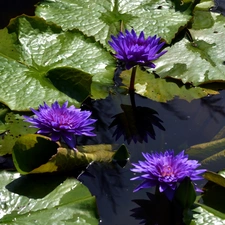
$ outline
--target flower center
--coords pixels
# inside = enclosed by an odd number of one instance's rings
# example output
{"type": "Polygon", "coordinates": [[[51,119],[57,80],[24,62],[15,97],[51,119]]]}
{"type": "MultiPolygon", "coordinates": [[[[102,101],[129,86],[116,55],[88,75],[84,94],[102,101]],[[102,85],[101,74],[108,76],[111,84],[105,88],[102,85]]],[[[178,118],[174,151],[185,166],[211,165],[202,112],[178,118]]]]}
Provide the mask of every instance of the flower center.
{"type": "Polygon", "coordinates": [[[171,166],[169,165],[164,165],[162,170],[161,173],[163,177],[169,177],[174,176],[174,174],[171,166]]]}

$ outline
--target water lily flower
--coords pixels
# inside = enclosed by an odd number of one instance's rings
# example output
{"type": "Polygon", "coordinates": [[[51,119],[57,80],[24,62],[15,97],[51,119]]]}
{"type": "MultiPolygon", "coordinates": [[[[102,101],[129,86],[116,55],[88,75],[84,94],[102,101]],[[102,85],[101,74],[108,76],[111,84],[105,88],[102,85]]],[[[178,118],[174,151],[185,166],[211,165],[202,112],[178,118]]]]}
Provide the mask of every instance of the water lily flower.
{"type": "MultiPolygon", "coordinates": [[[[158,187],[160,192],[164,192],[168,199],[172,200],[176,189],[178,184],[183,181],[185,177],[189,177],[191,181],[199,180],[204,178],[199,175],[203,173],[207,170],[203,169],[196,170],[200,165],[197,160],[189,160],[187,155],[184,154],[184,150],[177,155],[174,155],[174,150],[168,150],[163,153],[162,152],[158,153],[142,153],[146,161],[140,161],[137,163],[131,163],[135,167],[130,170],[137,173],[142,173],[142,175],[133,178],[130,180],[140,180],[144,181],[134,190],[134,192],[144,188],[149,188],[154,186],[158,187]]],[[[200,189],[196,188],[196,191],[200,191],[200,189]]]]}
{"type": "Polygon", "coordinates": [[[124,63],[127,70],[128,70],[133,67],[138,65],[153,68],[157,67],[156,66],[152,61],[154,61],[167,52],[168,51],[160,51],[163,46],[164,46],[165,42],[161,42],[161,38],[157,38],[157,36],[156,35],[152,37],[150,36],[145,39],[145,36],[143,31],[140,33],[139,38],[136,33],[132,28],[131,32],[125,29],[125,33],[120,32],[117,36],[117,37],[112,35],[111,37],[112,41],[108,41],[109,45],[114,49],[116,53],[115,56],[118,60],[123,62],[124,63]]]}
{"type": "Polygon", "coordinates": [[[73,149],[76,147],[76,142],[75,135],[97,136],[92,132],[94,127],[90,126],[97,120],[89,118],[91,115],[91,111],[81,111],[81,109],[77,108],[73,105],[67,108],[68,104],[67,100],[60,108],[60,104],[56,101],[49,107],[44,101],[44,105],[40,105],[38,111],[32,108],[31,107],[31,111],[36,115],[34,117],[24,116],[26,122],[28,122],[32,124],[30,127],[40,128],[37,133],[45,135],[50,136],[53,141],[58,141],[61,137],[69,147],[73,149]]]}

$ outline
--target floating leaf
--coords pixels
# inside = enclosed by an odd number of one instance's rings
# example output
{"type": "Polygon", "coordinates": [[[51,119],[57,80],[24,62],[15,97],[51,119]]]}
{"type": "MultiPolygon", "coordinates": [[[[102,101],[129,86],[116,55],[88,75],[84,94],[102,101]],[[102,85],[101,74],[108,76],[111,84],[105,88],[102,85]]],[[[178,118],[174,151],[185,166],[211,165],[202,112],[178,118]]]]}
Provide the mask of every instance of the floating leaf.
{"type": "MultiPolygon", "coordinates": [[[[188,85],[185,85],[181,84],[174,79],[164,79],[156,77],[155,76],[155,75],[151,73],[145,72],[137,68],[137,72],[135,80],[135,88],[136,92],[151,99],[155,101],[164,102],[171,100],[176,96],[177,96],[182,99],[184,99],[188,101],[199,98],[203,97],[209,94],[217,94],[218,92],[208,89],[206,89],[198,87],[192,87],[188,85]]],[[[131,71],[127,71],[122,72],[121,76],[123,83],[127,86],[129,86],[130,79],[131,75],[131,71]]]]}
{"type": "Polygon", "coordinates": [[[204,159],[204,160],[201,161],[202,166],[204,166],[206,168],[210,170],[217,171],[218,171],[225,168],[224,162],[225,158],[225,150],[219,152],[215,154],[214,154],[209,157],[204,159]]]}
{"type": "Polygon", "coordinates": [[[4,125],[6,132],[0,138],[0,156],[13,153],[12,152],[12,149],[15,143],[18,138],[25,134],[32,133],[34,133],[38,130],[35,128],[29,128],[29,124],[28,123],[23,121],[24,119],[21,115],[10,112],[10,113],[7,114],[4,119],[5,121],[4,125]]]}
{"type": "Polygon", "coordinates": [[[27,110],[31,107],[36,108],[45,101],[47,103],[51,103],[56,100],[60,103],[67,101],[72,104],[78,105],[82,101],[90,94],[95,98],[104,98],[108,93],[108,86],[112,84],[112,80],[114,68],[109,65],[114,65],[114,59],[100,44],[91,39],[86,37],[80,32],[76,30],[69,32],[63,32],[60,28],[53,24],[48,24],[42,19],[35,17],[21,16],[11,21],[10,25],[6,28],[0,31],[0,36],[3,35],[0,41],[0,83],[1,87],[0,94],[0,100],[12,110],[27,110]],[[59,74],[60,71],[64,73],[59,74]]]}
{"type": "MultiPolygon", "coordinates": [[[[225,203],[225,198],[224,194],[225,188],[221,186],[216,184],[213,182],[207,182],[205,186],[203,187],[204,191],[204,193],[202,196],[201,202],[205,203],[203,204],[205,205],[219,211],[220,212],[225,213],[225,206],[224,201],[225,203]]],[[[220,180],[218,178],[218,180],[220,184],[220,180]]],[[[213,178],[212,180],[214,180],[213,178]]]]}
{"type": "Polygon", "coordinates": [[[81,30],[86,35],[95,37],[96,41],[100,41],[103,45],[109,47],[107,42],[110,38],[110,35],[119,33],[121,23],[128,29],[134,28],[136,32],[145,31],[146,35],[153,35],[157,34],[165,39],[169,44],[181,26],[185,26],[191,18],[189,14],[182,13],[175,9],[174,4],[170,1],[151,0],[150,2],[145,0],[132,0],[128,1],[118,0],[111,1],[105,0],[100,1],[86,0],[81,2],[80,0],[60,0],[58,1],[52,0],[42,1],[36,9],[36,15],[61,26],[64,30],[73,29],[75,28],[81,30]],[[150,23],[146,22],[150,20],[150,23]]]}
{"type": "Polygon", "coordinates": [[[199,144],[192,146],[188,149],[186,150],[188,154],[195,158],[195,159],[200,160],[205,159],[221,151],[221,150],[225,149],[225,138],[223,138],[221,139],[209,142],[199,144]]]}
{"type": "Polygon", "coordinates": [[[190,32],[193,40],[183,39],[172,46],[165,55],[163,55],[157,63],[156,73],[161,77],[172,77],[180,80],[184,83],[191,83],[196,86],[202,84],[212,82],[225,82],[225,67],[224,63],[225,59],[224,51],[225,47],[225,43],[222,41],[224,37],[224,30],[225,18],[224,16],[209,12],[209,7],[202,5],[203,7],[197,5],[196,9],[194,12],[194,19],[191,31],[190,32]]]}
{"type": "MultiPolygon", "coordinates": [[[[51,224],[59,225],[66,224],[74,224],[97,225],[98,221],[96,213],[96,207],[95,198],[90,193],[87,188],[78,181],[73,178],[67,179],[63,182],[59,177],[59,181],[61,180],[61,185],[56,186],[54,190],[53,190],[43,198],[34,199],[16,194],[6,189],[5,185],[9,186],[11,181],[16,185],[17,180],[13,180],[20,177],[18,173],[12,173],[1,171],[0,174],[0,178],[1,182],[0,187],[1,204],[0,209],[0,224],[11,225],[25,225],[23,224],[29,225],[38,224],[36,225],[51,224]]],[[[26,192],[31,193],[29,189],[30,185],[24,187],[23,194],[26,195],[26,192]]],[[[39,194],[42,190],[46,194],[46,188],[49,189],[46,185],[42,185],[41,190],[39,189],[39,194]]],[[[50,178],[50,181],[42,180],[47,183],[45,184],[54,187],[50,183],[55,181],[50,178]]],[[[10,190],[13,190],[12,184],[10,190]]]]}
{"type": "Polygon", "coordinates": [[[204,176],[204,178],[217,184],[223,187],[225,187],[225,178],[219,174],[216,173],[211,171],[206,171],[203,176],[204,176]]]}
{"type": "Polygon", "coordinates": [[[211,224],[221,225],[225,224],[225,215],[222,213],[210,207],[200,204],[197,205],[201,205],[195,209],[194,208],[194,212],[196,212],[196,214],[194,214],[194,219],[191,224],[200,225],[213,225],[211,224]]]}
{"type": "MultiPolygon", "coordinates": [[[[118,152],[113,150],[113,145],[106,145],[102,144],[98,145],[80,146],[77,147],[78,151],[73,150],[64,148],[59,146],[59,144],[52,141],[48,138],[41,135],[32,134],[28,134],[19,138],[16,142],[13,149],[13,158],[16,168],[21,174],[34,173],[59,172],[69,172],[75,170],[80,167],[86,167],[90,163],[94,161],[99,162],[110,162],[114,159],[114,155],[118,152]]],[[[127,157],[128,153],[123,156],[127,157]]],[[[125,161],[128,158],[124,158],[125,161]]]]}
{"type": "Polygon", "coordinates": [[[121,167],[124,167],[126,165],[127,161],[128,160],[130,156],[125,145],[124,144],[120,146],[118,150],[117,150],[113,156],[113,161],[117,162],[121,167]]]}

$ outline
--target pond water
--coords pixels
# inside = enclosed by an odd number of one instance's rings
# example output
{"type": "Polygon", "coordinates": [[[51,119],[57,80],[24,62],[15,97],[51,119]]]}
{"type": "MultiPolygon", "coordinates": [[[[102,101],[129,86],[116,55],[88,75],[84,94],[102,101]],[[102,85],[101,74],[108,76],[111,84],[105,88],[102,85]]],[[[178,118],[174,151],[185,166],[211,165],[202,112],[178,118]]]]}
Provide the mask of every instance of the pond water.
{"type": "MultiPolygon", "coordinates": [[[[187,149],[194,145],[212,141],[225,125],[225,91],[221,91],[219,95],[211,96],[189,102],[177,98],[166,103],[161,103],[153,101],[136,94],[134,96],[136,108],[131,107],[133,99],[128,95],[120,94],[118,90],[112,90],[107,98],[102,100],[94,101],[90,99],[83,104],[83,108],[92,111],[95,118],[98,119],[96,126],[97,137],[85,139],[79,138],[78,144],[113,144],[118,145],[125,144],[130,154],[130,159],[123,168],[117,164],[111,165],[94,163],[88,167],[87,172],[80,176],[79,180],[88,187],[92,194],[96,196],[100,220],[99,225],[136,225],[141,221],[131,216],[131,210],[139,206],[132,200],[141,199],[150,200],[147,196],[146,192],[154,193],[154,188],[150,189],[143,189],[134,193],[133,191],[140,182],[129,180],[136,175],[130,171],[133,163],[143,159],[142,152],[161,151],[172,149],[177,153],[187,149]],[[127,133],[126,140],[124,140],[124,130],[127,133]],[[151,135],[145,135],[146,130],[151,135]],[[133,136],[128,135],[132,130],[133,136]],[[121,137],[116,140],[117,135],[121,137]],[[133,115],[135,110],[136,116],[133,115]],[[132,138],[136,138],[136,142],[132,138]],[[145,140],[147,136],[148,141],[145,140]],[[117,133],[120,132],[121,136],[117,133]]],[[[30,15],[34,15],[34,3],[39,2],[35,0],[30,0],[28,6],[27,1],[12,0],[0,4],[1,29],[8,24],[10,18],[20,14],[25,13],[30,15]],[[10,6],[14,3],[14,7],[10,6]]],[[[202,167],[208,169],[215,171],[223,169],[223,165],[215,162],[202,167]]],[[[204,187],[206,180],[197,182],[199,187],[204,187]]],[[[165,219],[165,224],[159,223],[164,225],[172,224],[165,219]]],[[[153,216],[151,210],[149,210],[149,217],[153,216]]],[[[190,155],[191,160],[196,158],[190,155]]],[[[200,157],[200,161],[205,159],[200,157]]]]}
{"type": "MultiPolygon", "coordinates": [[[[175,98],[175,99],[166,103],[155,102],[135,94],[136,107],[145,107],[153,109],[158,113],[158,118],[162,121],[165,131],[153,125],[155,133],[155,140],[148,136],[148,142],[137,143],[124,141],[123,135],[116,141],[113,135],[116,128],[110,126],[116,115],[122,112],[120,105],[131,105],[129,95],[122,95],[118,93],[113,93],[104,100],[90,102],[84,107],[92,110],[94,116],[98,118],[98,121],[96,129],[98,138],[90,140],[87,144],[107,143],[124,144],[126,145],[130,154],[130,158],[124,169],[117,165],[114,167],[105,165],[93,164],[87,169],[90,174],[81,176],[80,179],[90,190],[97,198],[97,203],[101,221],[100,224],[109,225],[114,225],[139,224],[140,221],[131,216],[131,210],[138,205],[131,200],[138,199],[148,199],[146,192],[154,192],[154,188],[150,190],[144,189],[134,193],[132,192],[141,181],[130,181],[130,178],[134,177],[134,173],[130,171],[131,163],[143,159],[142,152],[161,151],[169,149],[174,149],[176,153],[189,148],[190,146],[206,142],[210,142],[215,136],[225,126],[225,91],[221,91],[220,95],[210,96],[189,102],[175,98]]],[[[222,169],[224,165],[217,165],[213,163],[204,168],[213,170],[213,168],[222,169]]],[[[201,188],[207,181],[201,181],[197,183],[201,188]]],[[[131,119],[128,123],[136,124],[131,119]]],[[[84,144],[86,140],[79,140],[84,144]]],[[[125,116],[129,119],[129,113],[125,116]]],[[[142,123],[143,130],[146,129],[142,123]]],[[[146,108],[143,110],[143,114],[146,108]]]]}

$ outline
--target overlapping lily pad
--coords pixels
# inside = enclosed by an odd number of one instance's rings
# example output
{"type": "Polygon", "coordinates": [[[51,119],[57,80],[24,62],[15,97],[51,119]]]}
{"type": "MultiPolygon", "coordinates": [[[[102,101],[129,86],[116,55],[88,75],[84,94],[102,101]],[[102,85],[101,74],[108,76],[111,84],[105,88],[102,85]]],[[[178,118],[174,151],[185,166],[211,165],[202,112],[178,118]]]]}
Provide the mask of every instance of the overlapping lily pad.
{"type": "Polygon", "coordinates": [[[160,59],[157,63],[156,73],[161,77],[171,77],[182,80],[183,83],[191,83],[196,85],[213,82],[225,82],[225,56],[224,51],[225,47],[224,38],[225,26],[224,28],[225,21],[225,17],[221,15],[209,12],[209,5],[204,2],[197,6],[194,12],[194,19],[190,33],[189,40],[184,38],[170,48],[168,48],[168,52],[160,58],[160,59]]]}
{"type": "Polygon", "coordinates": [[[80,32],[76,30],[64,32],[60,28],[53,24],[48,24],[42,19],[35,17],[21,16],[12,21],[8,27],[0,31],[0,101],[4,103],[12,110],[27,110],[31,107],[36,108],[44,102],[51,103],[56,100],[61,103],[67,100],[71,103],[77,105],[89,95],[93,94],[93,98],[104,98],[108,93],[107,87],[112,84],[112,80],[114,68],[110,65],[114,65],[114,60],[112,56],[97,43],[92,39],[85,36],[80,32]],[[61,81],[60,89],[58,86],[61,81]]]}
{"type": "MultiPolygon", "coordinates": [[[[151,0],[152,1],[142,0],[132,0],[128,1],[120,0],[104,0],[100,1],[96,0],[87,0],[83,1],[77,0],[49,0],[47,1],[42,1],[36,9],[36,15],[61,26],[64,30],[73,29],[75,28],[80,30],[85,34],[89,36],[94,36],[97,41],[98,41],[108,48],[109,48],[107,41],[110,39],[110,35],[118,33],[121,26],[129,29],[134,28],[136,32],[145,31],[146,35],[158,35],[165,39],[169,44],[180,28],[186,25],[191,18],[189,14],[179,12],[171,1],[151,0]]],[[[181,0],[178,4],[182,4],[181,0]]]]}
{"type": "MultiPolygon", "coordinates": [[[[39,180],[37,184],[38,188],[29,189],[31,186],[31,182],[35,183],[35,178],[31,179],[21,179],[18,173],[1,171],[0,176],[0,181],[1,179],[0,190],[1,201],[0,210],[0,224],[10,225],[14,224],[21,225],[31,225],[35,224],[39,225],[52,224],[60,225],[65,224],[73,224],[98,225],[98,219],[96,207],[95,197],[91,195],[87,188],[74,178],[67,178],[50,191],[49,186],[53,187],[56,183],[55,180],[50,177],[47,179],[43,177],[41,186],[39,180]],[[31,191],[33,197],[37,192],[39,193],[44,192],[45,196],[34,199],[31,197],[26,197],[31,195],[31,191]],[[17,189],[23,186],[23,195],[17,195],[17,189]],[[46,193],[46,189],[48,189],[50,193],[46,193]],[[28,185],[23,185],[24,182],[28,185]]],[[[58,182],[60,179],[58,176],[58,182]]]]}
{"type": "Polygon", "coordinates": [[[113,151],[114,149],[112,145],[105,145],[103,144],[97,145],[77,146],[78,151],[76,151],[62,147],[61,147],[59,143],[53,142],[50,138],[40,135],[32,134],[28,134],[20,137],[16,142],[13,148],[13,160],[16,168],[21,174],[34,173],[61,172],[69,172],[75,170],[80,167],[86,167],[90,163],[95,161],[98,162],[104,162],[108,163],[113,161],[114,159],[117,160],[122,161],[127,159],[129,155],[126,148],[122,145],[117,151],[113,151]],[[121,154],[122,158],[117,156],[121,154]]]}

